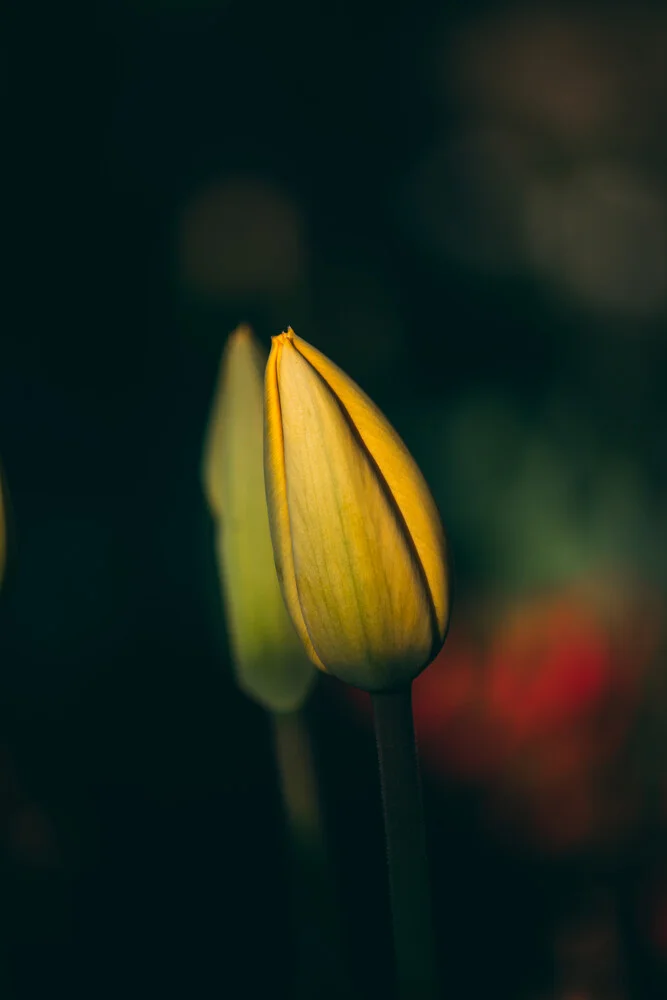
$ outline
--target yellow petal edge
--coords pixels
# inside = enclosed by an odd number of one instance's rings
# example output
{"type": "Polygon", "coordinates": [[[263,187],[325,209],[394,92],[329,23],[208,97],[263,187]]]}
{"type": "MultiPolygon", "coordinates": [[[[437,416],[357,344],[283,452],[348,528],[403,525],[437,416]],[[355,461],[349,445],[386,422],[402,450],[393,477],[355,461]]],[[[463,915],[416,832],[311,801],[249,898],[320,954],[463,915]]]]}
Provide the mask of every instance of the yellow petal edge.
{"type": "Polygon", "coordinates": [[[321,670],[326,672],[326,668],[317,654],[310,638],[302,612],[296,582],[287,499],[287,489],[285,471],[280,394],[278,384],[278,360],[284,344],[282,336],[272,338],[272,346],[265,372],[265,426],[264,441],[265,463],[265,481],[269,518],[276,568],[285,601],[295,627],[313,663],[321,670]]]}

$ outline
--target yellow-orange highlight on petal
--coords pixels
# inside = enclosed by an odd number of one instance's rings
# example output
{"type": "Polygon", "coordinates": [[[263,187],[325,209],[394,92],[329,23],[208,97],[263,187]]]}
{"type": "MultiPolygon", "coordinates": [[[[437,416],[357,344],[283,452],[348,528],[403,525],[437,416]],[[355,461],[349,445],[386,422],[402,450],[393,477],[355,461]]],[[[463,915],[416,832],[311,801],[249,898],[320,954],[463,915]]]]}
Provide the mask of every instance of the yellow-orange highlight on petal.
{"type": "Polygon", "coordinates": [[[239,686],[264,707],[275,712],[295,711],[305,701],[315,677],[315,671],[305,652],[285,607],[275,569],[266,505],[263,463],[263,382],[267,353],[262,350],[249,327],[241,325],[230,337],[224,349],[208,427],[202,471],[204,491],[216,524],[216,549],[234,665],[239,686]]]}
{"type": "Polygon", "coordinates": [[[394,429],[363,391],[332,362],[290,330],[274,338],[265,378],[265,474],[270,525],[278,573],[288,610],[314,664],[344,681],[370,691],[390,690],[408,683],[430,663],[444,643],[450,614],[450,572],[445,534],[435,502],[418,467],[394,429]]]}

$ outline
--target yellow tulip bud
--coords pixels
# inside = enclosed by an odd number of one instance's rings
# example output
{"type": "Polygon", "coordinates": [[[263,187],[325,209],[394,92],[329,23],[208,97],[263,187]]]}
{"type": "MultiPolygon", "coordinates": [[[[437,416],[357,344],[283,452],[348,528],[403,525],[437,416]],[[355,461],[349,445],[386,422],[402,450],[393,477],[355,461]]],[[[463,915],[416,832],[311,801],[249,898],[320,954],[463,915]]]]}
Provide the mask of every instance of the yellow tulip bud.
{"type": "Polygon", "coordinates": [[[315,672],[305,653],[285,608],[275,570],[265,498],[263,462],[263,378],[267,355],[258,344],[249,328],[241,325],[230,337],[224,351],[210,419],[203,464],[204,489],[216,524],[216,549],[235,669],[239,685],[247,694],[272,711],[283,712],[296,710],[304,702],[314,680],[315,672]]]}
{"type": "Polygon", "coordinates": [[[270,524],[277,569],[288,610],[310,657],[319,668],[368,691],[390,690],[410,682],[435,656],[445,640],[450,610],[450,583],[446,539],[436,505],[420,471],[391,425],[361,389],[328,359],[289,330],[274,339],[265,377],[265,473],[270,524]]]}

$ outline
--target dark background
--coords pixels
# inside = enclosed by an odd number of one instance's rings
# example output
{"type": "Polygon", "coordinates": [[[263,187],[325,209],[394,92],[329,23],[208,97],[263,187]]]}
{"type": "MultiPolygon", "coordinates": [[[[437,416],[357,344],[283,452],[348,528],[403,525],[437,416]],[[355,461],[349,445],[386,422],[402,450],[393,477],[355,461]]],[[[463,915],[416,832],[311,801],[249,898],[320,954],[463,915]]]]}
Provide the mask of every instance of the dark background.
{"type": "MultiPolygon", "coordinates": [[[[666,21],[661,7],[616,4],[523,8],[508,4],[236,2],[122,0],[112,3],[19,10],[8,29],[8,105],[4,131],[5,305],[0,342],[0,446],[16,524],[16,557],[0,613],[0,997],[289,996],[293,936],[285,912],[287,875],[267,720],[235,689],[228,663],[209,520],[198,478],[201,448],[219,357],[226,334],[247,320],[265,342],[289,324],[354,376],[394,421],[428,474],[450,530],[462,603],[493,590],[525,591],[579,572],[580,541],[608,514],[601,544],[580,558],[606,572],[602,551],[633,581],[638,575],[663,600],[667,418],[664,377],[667,268],[666,21]],[[545,513],[514,563],[482,526],[507,539],[495,485],[518,482],[518,493],[502,495],[522,525],[516,440],[532,433],[556,444],[564,464],[538,472],[527,510],[574,504],[570,562],[560,560],[564,543],[545,513]],[[488,437],[506,417],[509,439],[488,437]]],[[[589,889],[618,893],[627,970],[623,997],[662,996],[661,961],[645,942],[632,908],[633,878],[646,861],[647,839],[630,838],[621,857],[589,850],[557,859],[495,839],[479,818],[475,790],[426,781],[443,960],[451,997],[552,997],[558,980],[549,935],[554,913],[576,909],[589,889]]],[[[388,919],[372,736],[325,688],[314,702],[353,967],[364,996],[387,996],[388,919]]]]}

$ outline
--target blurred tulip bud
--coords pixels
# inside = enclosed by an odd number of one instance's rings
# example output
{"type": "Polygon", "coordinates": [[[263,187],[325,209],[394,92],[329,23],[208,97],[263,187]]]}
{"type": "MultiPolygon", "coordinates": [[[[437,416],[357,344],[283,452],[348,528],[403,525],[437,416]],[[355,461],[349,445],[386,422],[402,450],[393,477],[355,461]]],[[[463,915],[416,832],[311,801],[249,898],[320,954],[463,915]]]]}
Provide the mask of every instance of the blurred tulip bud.
{"type": "Polygon", "coordinates": [[[289,330],[275,338],[266,371],[265,436],[265,471],[270,524],[278,573],[286,603],[296,627],[315,665],[344,681],[370,691],[390,690],[407,684],[430,663],[444,643],[450,611],[450,580],[446,539],[437,508],[420,471],[393,428],[362,390],[328,359],[289,330]]]}
{"type": "Polygon", "coordinates": [[[204,490],[216,524],[216,551],[223,591],[233,660],[239,685],[245,692],[269,710],[283,712],[297,710],[306,698],[316,675],[287,614],[276,575],[266,507],[263,464],[263,377],[267,354],[261,348],[248,327],[242,325],[231,335],[223,353],[219,377],[210,418],[203,465],[204,490]]]}

